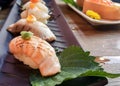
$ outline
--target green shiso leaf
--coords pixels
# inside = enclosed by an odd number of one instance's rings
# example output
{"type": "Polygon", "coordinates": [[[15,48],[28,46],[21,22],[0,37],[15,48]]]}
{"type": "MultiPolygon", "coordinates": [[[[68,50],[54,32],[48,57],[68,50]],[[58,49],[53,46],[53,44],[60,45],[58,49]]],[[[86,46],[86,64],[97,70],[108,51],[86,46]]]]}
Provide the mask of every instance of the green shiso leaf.
{"type": "Polygon", "coordinates": [[[32,86],[54,86],[62,83],[63,81],[73,79],[78,77],[89,76],[94,76],[107,77],[112,78],[119,77],[120,75],[120,74],[114,74],[105,72],[98,63],[94,62],[95,57],[88,55],[91,53],[89,52],[85,52],[78,46],[72,46],[67,48],[60,54],[58,55],[61,66],[61,72],[53,76],[49,77],[42,77],[39,72],[38,70],[32,72],[30,78],[30,79],[32,86]]]}
{"type": "Polygon", "coordinates": [[[74,6],[76,6],[76,2],[75,4],[74,0],[63,0],[65,3],[70,4],[74,6]]]}
{"type": "Polygon", "coordinates": [[[94,70],[96,71],[91,70],[85,73],[81,74],[81,76],[98,76],[111,78],[115,78],[119,76],[120,76],[120,74],[116,74],[108,73],[102,70],[94,70]]]}
{"type": "Polygon", "coordinates": [[[78,6],[74,0],[61,0],[63,1],[67,4],[70,4],[80,10],[82,10],[82,7],[78,6]]]}

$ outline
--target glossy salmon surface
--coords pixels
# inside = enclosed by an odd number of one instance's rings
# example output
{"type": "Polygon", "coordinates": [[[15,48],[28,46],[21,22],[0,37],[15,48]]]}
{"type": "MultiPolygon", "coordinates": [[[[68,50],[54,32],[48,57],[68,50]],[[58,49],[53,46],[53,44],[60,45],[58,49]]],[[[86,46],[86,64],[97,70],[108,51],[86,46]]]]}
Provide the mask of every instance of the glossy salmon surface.
{"type": "Polygon", "coordinates": [[[55,74],[61,71],[60,66],[60,64],[57,56],[56,55],[54,48],[48,43],[40,38],[39,38],[35,36],[34,35],[31,39],[27,40],[24,39],[20,36],[17,37],[11,40],[10,44],[9,42],[9,47],[11,54],[12,52],[16,59],[17,59],[21,61],[25,64],[29,65],[31,68],[38,69],[38,67],[42,76],[50,76],[55,74]]]}

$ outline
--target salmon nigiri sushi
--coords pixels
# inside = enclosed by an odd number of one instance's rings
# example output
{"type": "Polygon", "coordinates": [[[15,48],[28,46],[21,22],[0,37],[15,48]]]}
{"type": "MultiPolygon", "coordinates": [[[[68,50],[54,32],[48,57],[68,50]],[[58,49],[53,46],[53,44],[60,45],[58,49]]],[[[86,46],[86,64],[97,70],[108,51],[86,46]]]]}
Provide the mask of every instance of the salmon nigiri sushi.
{"type": "Polygon", "coordinates": [[[83,12],[85,13],[89,10],[91,10],[98,13],[101,17],[102,19],[113,20],[120,20],[120,4],[112,2],[111,0],[84,0],[83,8],[83,12]]]}
{"type": "Polygon", "coordinates": [[[56,36],[54,34],[49,28],[49,27],[45,25],[45,24],[40,22],[36,20],[36,17],[32,15],[28,15],[28,17],[27,18],[18,20],[16,23],[10,25],[7,29],[8,31],[15,35],[18,34],[22,31],[30,31],[34,33],[34,35],[39,37],[49,42],[51,42],[55,40],[56,40],[56,36]]]}
{"type": "Polygon", "coordinates": [[[56,53],[54,49],[49,43],[44,40],[41,39],[41,38],[31,35],[34,33],[23,31],[21,32],[21,36],[16,37],[11,40],[9,44],[9,49],[10,51],[15,57],[17,59],[20,61],[21,61],[25,64],[30,66],[31,68],[35,69],[39,69],[42,76],[49,76],[54,75],[60,72],[61,70],[61,68],[58,57],[57,58],[56,53]]]}

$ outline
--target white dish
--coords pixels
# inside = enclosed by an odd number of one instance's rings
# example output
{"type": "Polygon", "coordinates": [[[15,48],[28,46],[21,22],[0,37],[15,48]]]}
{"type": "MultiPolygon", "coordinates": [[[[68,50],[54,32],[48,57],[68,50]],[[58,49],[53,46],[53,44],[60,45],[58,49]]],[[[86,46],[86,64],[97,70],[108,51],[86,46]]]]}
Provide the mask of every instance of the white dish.
{"type": "Polygon", "coordinates": [[[67,5],[80,15],[87,20],[90,24],[95,25],[107,25],[116,24],[120,24],[120,20],[115,20],[117,21],[113,20],[115,21],[110,20],[112,21],[108,20],[96,20],[91,18],[86,15],[81,11],[75,7],[70,4],[67,5]]]}

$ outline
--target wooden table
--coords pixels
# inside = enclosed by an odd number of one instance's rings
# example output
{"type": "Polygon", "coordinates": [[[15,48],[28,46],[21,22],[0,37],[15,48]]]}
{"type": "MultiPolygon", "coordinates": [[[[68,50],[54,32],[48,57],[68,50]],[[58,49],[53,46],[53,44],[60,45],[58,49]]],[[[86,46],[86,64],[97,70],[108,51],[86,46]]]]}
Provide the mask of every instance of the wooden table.
{"type": "MultiPolygon", "coordinates": [[[[64,16],[66,20],[69,25],[69,26],[72,30],[76,38],[79,42],[84,51],[90,51],[91,55],[96,56],[103,57],[109,59],[110,61],[103,64],[103,67],[106,71],[114,73],[120,73],[120,66],[119,68],[120,62],[120,25],[108,25],[98,26],[94,26],[89,23],[82,17],[75,12],[63,2],[59,0],[56,0],[57,3],[64,16]]],[[[120,78],[116,78],[114,79],[107,79],[109,80],[109,84],[105,86],[120,86],[120,78]]]]}
{"type": "Polygon", "coordinates": [[[61,9],[66,19],[66,20],[68,23],[74,34],[82,47],[85,51],[87,50],[91,52],[91,55],[98,56],[108,56],[106,55],[113,56],[118,56],[120,55],[119,51],[120,53],[120,25],[110,25],[106,26],[108,25],[100,26],[93,26],[90,24],[83,18],[79,15],[66,5],[58,0],[55,0],[58,2],[59,6],[61,9]]]}

